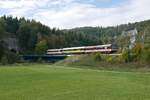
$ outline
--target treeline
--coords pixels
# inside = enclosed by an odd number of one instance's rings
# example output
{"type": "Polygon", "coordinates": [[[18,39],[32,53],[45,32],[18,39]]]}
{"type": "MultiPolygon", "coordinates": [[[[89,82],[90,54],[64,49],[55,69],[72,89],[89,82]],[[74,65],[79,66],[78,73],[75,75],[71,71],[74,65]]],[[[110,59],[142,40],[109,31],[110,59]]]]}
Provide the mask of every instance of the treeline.
{"type": "Polygon", "coordinates": [[[72,31],[79,32],[83,32],[83,33],[95,35],[103,37],[101,36],[117,36],[121,34],[123,30],[124,31],[127,31],[132,30],[136,28],[138,31],[139,32],[143,32],[147,30],[150,26],[150,20],[146,20],[146,21],[137,22],[133,23],[124,24],[116,26],[109,27],[103,28],[105,27],[82,27],[71,29],[72,31]]]}
{"type": "Polygon", "coordinates": [[[102,27],[85,27],[77,28],[66,30],[62,30],[54,28],[51,28],[38,22],[34,20],[28,20],[24,18],[14,18],[11,16],[3,16],[0,19],[0,60],[6,54],[4,53],[8,54],[7,46],[3,44],[2,40],[12,37],[16,39],[18,41],[19,53],[20,54],[45,54],[47,49],[50,48],[61,48],[68,47],[81,46],[96,45],[110,43],[120,43],[121,39],[120,41],[119,37],[123,30],[124,31],[125,31],[136,28],[137,29],[139,33],[145,33],[149,35],[150,29],[150,20],[135,23],[131,24],[132,23],[117,26],[104,28],[102,27]]]}
{"type": "Polygon", "coordinates": [[[20,49],[20,53],[23,54],[28,54],[41,53],[45,53],[46,49],[51,48],[59,48],[76,46],[89,45],[100,44],[99,38],[96,36],[91,34],[87,34],[75,32],[71,30],[63,31],[60,30],[55,28],[49,28],[49,27],[44,25],[39,22],[37,22],[34,20],[27,20],[24,18],[19,18],[21,19],[10,17],[12,16],[4,16],[0,18],[0,39],[10,37],[14,37],[18,40],[18,44],[20,49]]]}
{"type": "Polygon", "coordinates": [[[116,26],[110,27],[105,27],[107,28],[101,27],[81,27],[72,29],[70,30],[76,33],[83,33],[93,35],[99,37],[99,41],[100,40],[102,44],[111,43],[115,43],[119,45],[120,45],[119,43],[125,40],[122,40],[122,36],[121,35],[123,31],[127,31],[135,29],[137,29],[139,35],[140,34],[145,34],[143,35],[145,39],[144,38],[145,45],[146,45],[150,46],[150,20],[146,20],[146,21],[137,22],[133,23],[124,24],[116,26]]]}

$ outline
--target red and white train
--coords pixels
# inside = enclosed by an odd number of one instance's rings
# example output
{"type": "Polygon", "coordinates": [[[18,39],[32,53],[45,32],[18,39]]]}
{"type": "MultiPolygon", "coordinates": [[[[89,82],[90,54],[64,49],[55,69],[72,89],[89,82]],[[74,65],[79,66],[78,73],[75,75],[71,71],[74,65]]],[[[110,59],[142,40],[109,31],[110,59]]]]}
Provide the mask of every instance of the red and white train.
{"type": "Polygon", "coordinates": [[[105,44],[107,45],[103,45],[89,46],[75,47],[68,48],[54,49],[48,49],[47,51],[47,55],[67,55],[82,54],[87,54],[99,52],[101,53],[110,54],[114,52],[118,52],[116,51],[118,50],[116,45],[112,44],[105,44]]]}

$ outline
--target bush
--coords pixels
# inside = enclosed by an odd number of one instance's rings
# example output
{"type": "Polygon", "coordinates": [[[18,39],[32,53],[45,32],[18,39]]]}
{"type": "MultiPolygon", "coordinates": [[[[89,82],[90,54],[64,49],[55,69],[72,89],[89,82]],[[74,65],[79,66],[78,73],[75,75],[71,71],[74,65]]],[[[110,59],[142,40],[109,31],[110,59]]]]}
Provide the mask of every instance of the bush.
{"type": "Polygon", "coordinates": [[[112,56],[109,57],[105,60],[110,63],[113,63],[114,61],[112,56]]]}
{"type": "Polygon", "coordinates": [[[115,64],[118,63],[123,63],[125,61],[122,60],[122,56],[118,55],[108,55],[105,59],[106,62],[114,64],[113,63],[115,64]]]}
{"type": "Polygon", "coordinates": [[[8,64],[9,61],[8,60],[6,56],[3,56],[1,59],[1,64],[5,65],[8,64]]]}
{"type": "Polygon", "coordinates": [[[142,48],[141,44],[136,44],[134,48],[133,48],[131,52],[132,52],[132,60],[137,61],[139,61],[141,57],[143,48],[142,48]]]}
{"type": "Polygon", "coordinates": [[[102,59],[101,53],[95,53],[93,56],[95,60],[99,61],[103,60],[102,59]]]}
{"type": "Polygon", "coordinates": [[[47,41],[45,40],[44,40],[40,41],[40,42],[36,44],[36,46],[35,50],[37,54],[44,54],[48,48],[47,41]]]}
{"type": "Polygon", "coordinates": [[[144,49],[140,46],[142,45],[137,45],[131,50],[124,50],[122,54],[122,58],[124,61],[125,62],[133,62],[133,61],[137,62],[141,61],[144,62],[142,61],[146,62],[149,62],[150,60],[150,48],[144,48],[144,49]]]}
{"type": "Polygon", "coordinates": [[[15,53],[8,51],[7,51],[2,58],[1,61],[2,64],[12,64],[18,62],[20,59],[19,55],[18,55],[15,53]]]}
{"type": "Polygon", "coordinates": [[[132,61],[131,57],[132,59],[130,50],[126,50],[128,49],[124,50],[123,51],[122,56],[122,60],[125,62],[131,62],[132,61]]]}
{"type": "Polygon", "coordinates": [[[142,52],[141,58],[141,62],[142,61],[150,63],[150,48],[144,48],[142,52]]]}

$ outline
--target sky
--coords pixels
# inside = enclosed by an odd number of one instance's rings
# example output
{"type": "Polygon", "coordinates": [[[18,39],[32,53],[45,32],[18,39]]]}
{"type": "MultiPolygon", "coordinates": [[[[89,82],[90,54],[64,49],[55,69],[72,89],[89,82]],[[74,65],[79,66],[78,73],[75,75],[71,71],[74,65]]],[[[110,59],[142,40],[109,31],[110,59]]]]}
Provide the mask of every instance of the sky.
{"type": "Polygon", "coordinates": [[[10,15],[14,17],[24,17],[27,19],[33,19],[51,27],[51,28],[54,27],[62,29],[68,29],[77,27],[92,26],[100,26],[105,27],[110,26],[114,26],[122,24],[130,23],[150,19],[150,8],[149,3],[150,5],[150,0],[0,0],[0,16],[6,15],[10,15]]]}

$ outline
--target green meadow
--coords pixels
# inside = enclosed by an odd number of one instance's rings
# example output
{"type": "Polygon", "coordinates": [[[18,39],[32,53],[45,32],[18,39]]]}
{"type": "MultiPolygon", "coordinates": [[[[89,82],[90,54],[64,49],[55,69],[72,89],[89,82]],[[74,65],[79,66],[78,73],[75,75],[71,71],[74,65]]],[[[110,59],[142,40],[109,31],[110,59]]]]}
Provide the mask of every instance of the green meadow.
{"type": "Polygon", "coordinates": [[[25,64],[27,65],[0,66],[0,100],[150,100],[150,73],[148,72],[130,72],[108,71],[96,70],[88,69],[74,68],[63,66],[56,66],[45,64],[36,64],[30,65],[32,64],[25,64]]]}

